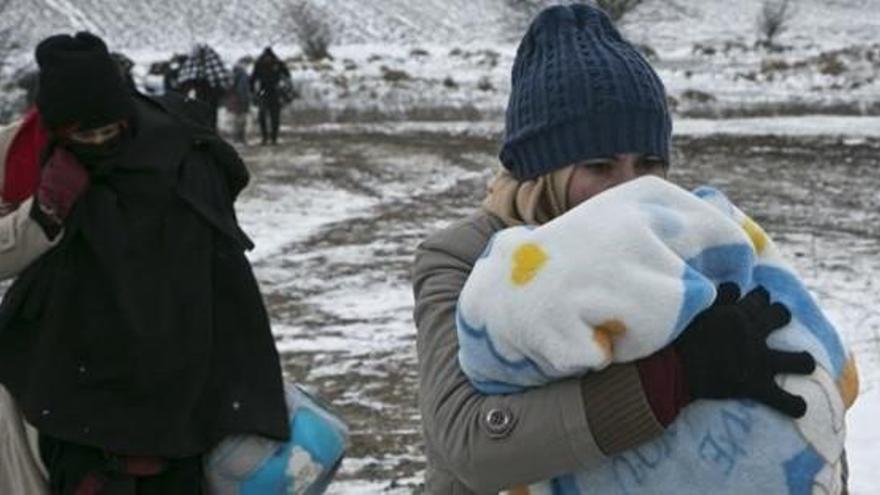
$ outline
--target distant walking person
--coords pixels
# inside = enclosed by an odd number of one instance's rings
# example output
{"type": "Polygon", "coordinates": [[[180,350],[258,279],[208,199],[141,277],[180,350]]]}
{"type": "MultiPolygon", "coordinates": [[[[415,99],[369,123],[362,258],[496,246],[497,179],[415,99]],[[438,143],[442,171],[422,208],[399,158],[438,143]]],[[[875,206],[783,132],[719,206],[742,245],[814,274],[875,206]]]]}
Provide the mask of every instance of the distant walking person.
{"type": "Polygon", "coordinates": [[[208,117],[212,128],[216,129],[217,121],[217,113],[220,101],[229,84],[230,75],[217,52],[205,44],[197,44],[181,68],[178,80],[180,91],[185,95],[190,96],[206,104],[208,108],[208,117]]]}
{"type": "Polygon", "coordinates": [[[181,92],[179,77],[182,68],[189,56],[182,54],[175,54],[169,61],[165,63],[163,67],[158,68],[163,75],[163,93],[176,92],[181,92]]]}
{"type": "Polygon", "coordinates": [[[252,96],[249,76],[243,63],[241,61],[233,67],[233,79],[227,102],[227,108],[232,113],[234,121],[234,140],[242,144],[246,144],[247,121],[251,103],[252,96]]]}
{"type": "Polygon", "coordinates": [[[252,92],[256,95],[259,111],[258,115],[262,140],[260,144],[277,144],[278,133],[280,124],[280,113],[283,103],[290,98],[285,98],[285,93],[291,91],[291,77],[288,69],[272,50],[271,47],[267,47],[256,61],[250,80],[252,92]]]}

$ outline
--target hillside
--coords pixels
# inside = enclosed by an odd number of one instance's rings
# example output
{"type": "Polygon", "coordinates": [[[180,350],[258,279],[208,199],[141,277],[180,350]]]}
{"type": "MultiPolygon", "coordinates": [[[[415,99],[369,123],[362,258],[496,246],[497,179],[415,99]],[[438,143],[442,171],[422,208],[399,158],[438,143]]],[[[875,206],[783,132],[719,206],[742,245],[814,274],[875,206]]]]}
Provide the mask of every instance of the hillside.
{"type": "MultiPolygon", "coordinates": [[[[32,63],[32,48],[39,39],[54,32],[87,29],[101,34],[115,50],[124,51],[139,63],[134,72],[144,89],[154,85],[145,75],[149,64],[186,50],[197,41],[208,41],[231,63],[272,43],[290,62],[305,98],[296,104],[297,115],[306,120],[449,119],[497,118],[504,106],[510,66],[523,26],[508,0],[315,0],[332,26],[334,60],[313,63],[300,60],[285,0],[8,0],[10,6],[0,19],[0,27],[11,27],[18,48],[4,68],[0,67],[0,121],[22,97],[7,82],[32,63]]],[[[675,112],[692,117],[823,114],[880,115],[880,46],[874,34],[880,30],[880,0],[797,0],[795,15],[778,40],[781,49],[772,51],[754,46],[758,36],[755,20],[763,0],[712,0],[646,0],[620,22],[624,35],[644,48],[666,84],[675,112]]]]}
{"type": "MultiPolygon", "coordinates": [[[[226,46],[261,45],[267,40],[291,40],[284,22],[287,0],[74,0],[11,0],[9,11],[4,14],[0,24],[12,26],[21,46],[29,46],[52,32],[86,29],[98,32],[121,50],[148,47],[167,50],[184,49],[197,40],[226,46]]],[[[315,4],[324,8],[341,44],[378,43],[413,44],[431,42],[457,43],[484,42],[516,39],[519,28],[511,20],[510,0],[314,0],[315,4]]],[[[646,0],[624,22],[632,38],[664,50],[689,49],[688,42],[727,40],[754,41],[754,20],[762,0],[738,0],[734,9],[728,0],[646,0]]],[[[809,43],[830,47],[873,41],[880,22],[880,0],[798,0],[796,17],[785,38],[794,43],[809,43]]]]}

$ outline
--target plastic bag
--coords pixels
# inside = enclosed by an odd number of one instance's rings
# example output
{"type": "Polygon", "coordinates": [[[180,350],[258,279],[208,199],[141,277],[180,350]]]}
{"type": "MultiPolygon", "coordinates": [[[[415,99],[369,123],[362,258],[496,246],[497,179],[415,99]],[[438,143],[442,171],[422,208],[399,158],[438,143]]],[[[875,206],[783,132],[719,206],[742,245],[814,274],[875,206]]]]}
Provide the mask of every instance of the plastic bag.
{"type": "Polygon", "coordinates": [[[239,435],[229,437],[223,441],[205,457],[205,473],[209,493],[213,495],[282,494],[316,495],[324,492],[335,474],[348,447],[349,432],[345,424],[324,405],[297,385],[288,383],[284,387],[289,412],[291,436],[289,442],[280,442],[257,436],[239,435]]]}

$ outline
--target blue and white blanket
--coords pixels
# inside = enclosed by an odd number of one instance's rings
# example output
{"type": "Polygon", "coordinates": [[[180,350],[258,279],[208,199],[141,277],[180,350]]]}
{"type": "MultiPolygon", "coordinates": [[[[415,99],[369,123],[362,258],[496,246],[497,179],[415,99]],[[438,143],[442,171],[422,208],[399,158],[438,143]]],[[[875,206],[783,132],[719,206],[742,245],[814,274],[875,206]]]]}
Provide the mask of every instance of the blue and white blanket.
{"type": "Polygon", "coordinates": [[[541,227],[511,227],[495,235],[476,264],[459,298],[457,314],[461,366],[476,387],[488,394],[511,393],[647,356],[671,343],[694,317],[713,302],[720,282],[736,282],[744,293],[760,284],[792,311],[792,322],[767,339],[773,349],[811,352],[818,364],[812,376],[778,376],[782,388],[804,397],[808,405],[806,416],[796,421],[752,401],[698,401],[686,407],[661,438],[611,458],[589,471],[574,473],[528,487],[531,494],[628,494],[647,493],[744,494],[839,494],[845,433],[844,413],[857,391],[855,366],[836,331],[764,231],[717,190],[703,187],[691,193],[656,177],[644,177],[604,192],[541,227]]]}

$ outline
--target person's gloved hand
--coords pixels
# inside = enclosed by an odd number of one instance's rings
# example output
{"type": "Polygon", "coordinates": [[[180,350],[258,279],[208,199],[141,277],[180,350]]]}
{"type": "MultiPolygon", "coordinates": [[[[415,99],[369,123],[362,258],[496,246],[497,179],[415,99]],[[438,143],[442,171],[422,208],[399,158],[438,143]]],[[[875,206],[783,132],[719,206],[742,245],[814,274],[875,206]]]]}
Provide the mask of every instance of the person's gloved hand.
{"type": "Polygon", "coordinates": [[[770,303],[769,294],[762,286],[754,289],[741,299],[739,289],[735,284],[725,283],[720,286],[716,300],[711,306],[696,316],[674,343],[682,362],[691,399],[751,398],[794,418],[802,417],[806,411],[806,404],[802,397],[785,392],[774,380],[775,374],[811,374],[815,368],[815,361],[808,352],[785,352],[768,348],[766,341],[769,334],[789,323],[792,314],[780,303],[770,303]]]}
{"type": "Polygon", "coordinates": [[[89,184],[89,175],[84,167],[71,152],[59,146],[43,166],[40,179],[35,196],[34,211],[40,211],[34,215],[50,237],[54,237],[63,222],[69,214],[74,204],[87,188],[89,184]]]}

